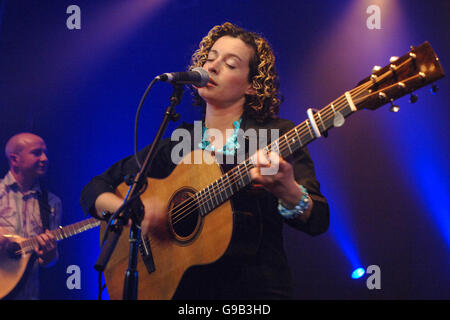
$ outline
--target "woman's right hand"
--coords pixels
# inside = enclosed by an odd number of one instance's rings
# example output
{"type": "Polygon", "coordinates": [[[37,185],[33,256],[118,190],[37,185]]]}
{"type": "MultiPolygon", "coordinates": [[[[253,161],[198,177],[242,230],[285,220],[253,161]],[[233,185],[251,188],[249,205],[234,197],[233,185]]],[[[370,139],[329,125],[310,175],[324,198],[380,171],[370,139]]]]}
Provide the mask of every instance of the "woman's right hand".
{"type": "Polygon", "coordinates": [[[153,200],[152,203],[145,208],[145,215],[141,223],[141,229],[142,233],[146,236],[150,233],[158,238],[163,240],[168,238],[168,226],[167,213],[164,209],[164,206],[162,202],[153,200]]]}
{"type": "MultiPolygon", "coordinates": [[[[165,212],[163,202],[153,200],[151,205],[145,206],[145,214],[141,224],[141,228],[142,234],[146,236],[150,233],[155,236],[161,239],[165,239],[168,237],[167,226],[167,213],[165,212]]],[[[113,213],[123,204],[123,200],[115,194],[107,192],[98,196],[95,202],[96,214],[103,219],[102,212],[107,211],[113,213]]],[[[131,226],[131,219],[128,225],[131,226]]]]}

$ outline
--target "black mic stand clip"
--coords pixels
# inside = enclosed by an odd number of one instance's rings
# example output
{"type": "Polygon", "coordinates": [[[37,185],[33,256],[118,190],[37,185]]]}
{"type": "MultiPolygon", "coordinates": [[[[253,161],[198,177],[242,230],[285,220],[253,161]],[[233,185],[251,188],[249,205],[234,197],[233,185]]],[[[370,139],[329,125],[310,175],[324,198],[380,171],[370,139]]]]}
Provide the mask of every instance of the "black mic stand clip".
{"type": "Polygon", "coordinates": [[[109,221],[108,225],[110,226],[106,232],[101,252],[94,269],[102,272],[104,271],[112,253],[123,230],[123,226],[127,225],[131,217],[131,222],[129,238],[130,249],[128,267],[125,274],[125,279],[123,291],[123,300],[137,300],[138,277],[137,264],[138,243],[141,236],[139,227],[145,213],[145,209],[139,197],[147,187],[147,177],[156,153],[156,149],[167,127],[169,121],[177,121],[181,116],[174,111],[174,107],[179,104],[184,92],[183,84],[172,83],[173,87],[173,92],[170,98],[170,104],[164,112],[164,116],[153,142],[139,171],[133,179],[127,178],[128,183],[131,184],[122,206],[111,216],[111,218],[118,217],[115,221],[109,221]],[[122,215],[118,214],[123,211],[122,215]]]}

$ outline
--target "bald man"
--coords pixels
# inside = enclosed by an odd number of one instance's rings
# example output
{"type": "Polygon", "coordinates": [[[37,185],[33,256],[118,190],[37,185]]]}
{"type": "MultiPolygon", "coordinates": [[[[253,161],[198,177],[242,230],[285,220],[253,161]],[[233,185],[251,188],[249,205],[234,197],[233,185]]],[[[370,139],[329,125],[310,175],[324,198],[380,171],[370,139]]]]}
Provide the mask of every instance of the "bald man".
{"type": "Polygon", "coordinates": [[[36,236],[39,246],[35,248],[37,258],[27,279],[26,283],[15,289],[11,297],[15,299],[39,299],[39,265],[48,266],[57,260],[58,254],[55,237],[48,231],[58,227],[61,219],[61,203],[60,198],[40,187],[39,179],[45,175],[48,167],[47,148],[43,138],[31,133],[20,133],[10,138],[5,147],[5,152],[10,168],[4,179],[0,181],[0,250],[6,251],[8,240],[2,235],[9,234],[15,234],[27,239],[36,236]]]}

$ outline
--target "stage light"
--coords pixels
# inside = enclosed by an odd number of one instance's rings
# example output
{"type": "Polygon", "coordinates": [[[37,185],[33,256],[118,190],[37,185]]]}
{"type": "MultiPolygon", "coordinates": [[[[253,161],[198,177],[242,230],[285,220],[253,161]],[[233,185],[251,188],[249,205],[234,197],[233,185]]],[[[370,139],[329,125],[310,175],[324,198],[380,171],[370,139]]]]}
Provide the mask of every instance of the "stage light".
{"type": "Polygon", "coordinates": [[[361,267],[359,267],[353,271],[351,275],[352,278],[354,279],[358,279],[362,277],[365,273],[365,269],[361,267]]]}

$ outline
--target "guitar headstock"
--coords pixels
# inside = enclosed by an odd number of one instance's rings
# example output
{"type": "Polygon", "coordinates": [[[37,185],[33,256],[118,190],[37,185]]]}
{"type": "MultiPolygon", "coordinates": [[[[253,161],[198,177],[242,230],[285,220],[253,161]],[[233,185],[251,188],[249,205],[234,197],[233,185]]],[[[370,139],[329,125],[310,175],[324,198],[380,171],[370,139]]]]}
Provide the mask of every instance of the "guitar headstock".
{"type": "MultiPolygon", "coordinates": [[[[382,68],[376,66],[372,71],[372,75],[362,80],[354,90],[358,92],[355,102],[357,109],[367,109],[374,110],[388,103],[392,104],[392,111],[396,111],[393,101],[416,90],[434,82],[445,75],[439,60],[429,42],[425,42],[417,47],[411,47],[411,51],[399,58],[395,57],[391,58],[390,64],[382,68]]],[[[412,102],[418,98],[413,95],[411,97],[412,102]]]]}

